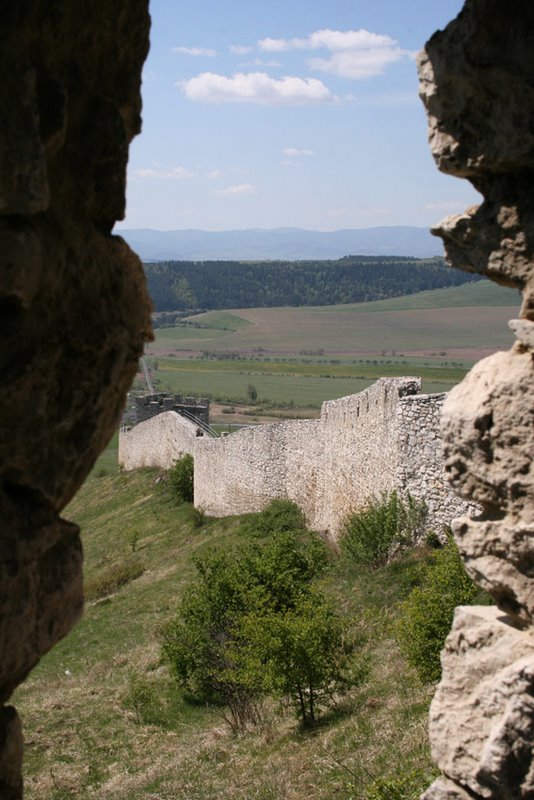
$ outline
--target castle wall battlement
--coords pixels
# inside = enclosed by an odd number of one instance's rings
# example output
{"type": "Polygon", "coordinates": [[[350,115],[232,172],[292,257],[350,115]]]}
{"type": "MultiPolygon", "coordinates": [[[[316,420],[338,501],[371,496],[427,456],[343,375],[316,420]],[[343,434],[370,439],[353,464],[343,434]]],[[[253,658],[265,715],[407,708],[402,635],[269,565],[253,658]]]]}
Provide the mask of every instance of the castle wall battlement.
{"type": "Polygon", "coordinates": [[[196,427],[173,412],[163,413],[120,435],[119,462],[126,470],[148,465],[168,468],[182,453],[191,453],[195,459],[195,504],[211,516],[224,516],[261,510],[272,498],[290,498],[302,508],[311,527],[337,536],[348,514],[383,492],[406,491],[427,503],[429,511],[428,525],[439,531],[454,517],[469,510],[469,506],[449,489],[442,466],[439,423],[445,395],[420,395],[420,378],[382,378],[363,392],[323,403],[319,420],[293,420],[249,427],[222,438],[197,437],[196,427]]]}

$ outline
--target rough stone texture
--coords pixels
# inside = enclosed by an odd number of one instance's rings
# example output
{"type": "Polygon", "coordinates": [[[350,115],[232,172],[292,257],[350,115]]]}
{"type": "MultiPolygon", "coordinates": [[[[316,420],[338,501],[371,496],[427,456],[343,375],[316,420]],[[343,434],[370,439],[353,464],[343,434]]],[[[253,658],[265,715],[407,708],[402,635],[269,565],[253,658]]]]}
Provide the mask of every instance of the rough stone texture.
{"type": "Polygon", "coordinates": [[[521,319],[509,322],[518,340],[510,352],[495,355],[479,363],[450,394],[444,406],[442,422],[445,463],[452,484],[464,498],[477,502],[483,511],[474,518],[463,517],[453,524],[455,536],[471,577],[492,594],[499,608],[459,609],[443,655],[443,677],[432,705],[430,733],[434,757],[445,774],[424,795],[425,800],[484,798],[491,800],[526,800],[534,795],[534,480],[532,471],[534,414],[533,406],[534,280],[534,4],[529,0],[503,4],[495,0],[467,0],[459,17],[430,40],[420,58],[421,93],[428,112],[431,148],[440,170],[469,179],[485,198],[481,205],[444,220],[433,232],[443,237],[450,265],[486,275],[500,283],[521,288],[523,295],[521,319]]]}
{"type": "Polygon", "coordinates": [[[199,429],[197,425],[173,411],[166,411],[131,428],[121,428],[119,435],[118,463],[125,471],[145,467],[160,467],[168,470],[179,457],[185,454],[194,455],[199,429]]]}
{"type": "MultiPolygon", "coordinates": [[[[221,439],[197,439],[195,446],[195,503],[211,515],[220,516],[259,510],[272,499],[281,497],[293,500],[302,508],[310,526],[336,537],[346,516],[371,498],[396,489],[426,501],[429,509],[428,523],[439,533],[454,515],[469,512],[473,507],[460,500],[448,487],[441,456],[439,424],[444,395],[418,395],[421,380],[414,378],[381,379],[362,393],[323,403],[320,420],[290,421],[248,428],[221,439]]],[[[151,457],[163,467],[168,442],[162,437],[158,446],[153,438],[150,445],[151,457]],[[160,447],[162,452],[157,461],[156,449],[160,447]]],[[[144,423],[125,436],[130,437],[144,423]]]]}
{"type": "Polygon", "coordinates": [[[534,575],[534,484],[531,469],[533,453],[534,411],[532,404],[534,373],[531,352],[498,353],[480,362],[463,382],[451,392],[444,421],[445,439],[444,449],[446,469],[454,486],[465,496],[473,498],[484,507],[484,516],[476,520],[458,520],[455,524],[455,533],[468,570],[474,579],[492,594],[497,603],[509,613],[527,621],[532,620],[534,613],[533,579],[534,575]]]}
{"type": "MultiPolygon", "coordinates": [[[[69,630],[82,611],[81,546],[76,526],[61,519],[59,513],[75,493],[116,426],[145,341],[150,335],[149,307],[141,264],[121,239],[110,235],[115,221],[123,216],[125,177],[129,141],[140,129],[140,72],[148,47],[149,19],[145,0],[133,4],[123,0],[48,2],[41,0],[7,0],[2,6],[0,40],[2,129],[0,135],[0,320],[3,346],[0,361],[3,384],[0,413],[0,512],[2,521],[0,541],[1,606],[0,615],[0,702],[6,702],[14,688],[52,645],[69,630]]],[[[15,710],[0,707],[0,797],[20,798],[21,733],[15,710]]]]}
{"type": "Polygon", "coordinates": [[[454,626],[442,654],[442,665],[448,679],[438,688],[431,707],[430,726],[433,756],[448,777],[479,797],[492,798],[494,791],[499,791],[498,797],[528,797],[534,790],[534,774],[524,771],[532,745],[534,732],[534,638],[531,632],[518,629],[512,619],[495,607],[465,607],[456,608],[454,626]]]}

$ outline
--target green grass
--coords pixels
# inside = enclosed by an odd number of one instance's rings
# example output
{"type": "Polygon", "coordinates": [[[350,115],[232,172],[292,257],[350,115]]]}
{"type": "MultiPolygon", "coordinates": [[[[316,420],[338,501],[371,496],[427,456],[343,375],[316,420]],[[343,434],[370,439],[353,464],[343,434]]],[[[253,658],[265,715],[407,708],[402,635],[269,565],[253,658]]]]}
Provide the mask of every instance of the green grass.
{"type": "MultiPolygon", "coordinates": [[[[196,353],[204,350],[247,353],[264,350],[266,354],[298,356],[301,351],[322,349],[330,357],[355,357],[369,355],[408,353],[413,357],[454,350],[454,358],[474,359],[493,350],[511,346],[513,338],[507,326],[508,319],[517,314],[518,303],[513,290],[496,289],[505,293],[493,306],[475,303],[478,298],[459,292],[464,287],[457,287],[457,297],[452,290],[441,290],[375,303],[314,308],[303,307],[293,308],[246,309],[237,312],[251,324],[234,331],[183,327],[157,329],[155,343],[150,345],[147,352],[159,356],[172,351],[196,353]],[[448,292],[446,299],[437,297],[439,292],[448,292]],[[461,305],[462,297],[464,302],[473,302],[471,306],[461,305]]],[[[482,283],[485,294],[491,294],[482,283]]]]}
{"type": "Polygon", "coordinates": [[[514,342],[506,321],[517,313],[519,297],[515,290],[500,287],[487,280],[459,286],[368,303],[322,307],[240,309],[234,312],[209,312],[189,318],[211,328],[180,328],[156,330],[156,341],[146,351],[158,361],[159,389],[195,395],[207,395],[236,402],[246,398],[247,384],[252,383],[257,387],[260,400],[318,407],[323,401],[362,391],[380,377],[412,374],[422,376],[424,393],[447,391],[459,381],[476,360],[499,349],[508,349],[514,342]],[[203,351],[221,354],[221,360],[212,361],[195,357],[203,351]],[[242,360],[223,359],[226,353],[239,353],[242,360]],[[310,352],[324,355],[304,356],[310,352]]]}
{"type": "Polygon", "coordinates": [[[518,290],[500,286],[492,281],[483,280],[457,286],[425,291],[414,294],[366,303],[321,307],[324,312],[333,309],[342,312],[349,310],[360,313],[372,313],[380,311],[418,310],[422,309],[435,308],[481,307],[520,306],[521,298],[518,290]]]}
{"type": "Polygon", "coordinates": [[[413,374],[423,376],[423,392],[439,392],[448,390],[463,377],[466,369],[443,367],[426,367],[411,364],[391,365],[380,363],[373,365],[360,365],[286,364],[269,362],[160,359],[158,373],[158,389],[198,396],[208,395],[236,402],[246,402],[247,387],[251,382],[257,388],[259,401],[271,401],[281,403],[293,402],[299,406],[317,406],[326,400],[354,394],[367,388],[380,377],[413,374]]]}
{"type": "Polygon", "coordinates": [[[404,597],[415,579],[418,555],[374,573],[337,568],[324,580],[342,612],[353,621],[353,634],[370,666],[370,679],[363,688],[356,689],[310,732],[300,730],[291,712],[268,704],[264,726],[244,737],[232,737],[218,712],[193,705],[178,691],[159,659],[161,629],[174,614],[182,591],[194,575],[191,556],[209,545],[227,548],[242,538],[237,518],[209,522],[198,530],[192,525],[190,506],[177,507],[153,470],[97,478],[91,477],[64,514],[82,525],[88,582],[95,580],[132,559],[132,543],[144,573],[113,589],[111,594],[88,604],[82,622],[46,656],[15,695],[24,723],[26,744],[26,798],[49,800],[147,800],[151,798],[205,800],[226,797],[238,800],[345,800],[365,796],[366,788],[375,778],[393,776],[415,767],[431,772],[426,734],[426,712],[431,693],[406,666],[390,632],[398,601],[404,597]]]}
{"type": "Polygon", "coordinates": [[[249,320],[235,314],[225,311],[212,311],[202,314],[198,314],[188,320],[197,322],[206,327],[213,329],[230,330],[235,331],[251,324],[249,320]]]}
{"type": "Polygon", "coordinates": [[[108,475],[116,475],[118,471],[118,444],[119,432],[116,431],[107,446],[105,450],[101,453],[96,462],[91,473],[93,477],[104,477],[108,475]]]}

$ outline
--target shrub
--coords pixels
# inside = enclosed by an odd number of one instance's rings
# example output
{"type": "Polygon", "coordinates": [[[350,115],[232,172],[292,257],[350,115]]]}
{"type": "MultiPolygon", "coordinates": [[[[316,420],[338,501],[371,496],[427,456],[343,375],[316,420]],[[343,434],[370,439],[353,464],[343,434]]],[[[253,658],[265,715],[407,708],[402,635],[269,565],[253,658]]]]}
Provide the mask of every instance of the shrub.
{"type": "Polygon", "coordinates": [[[409,495],[403,500],[395,490],[389,495],[383,493],[379,500],[369,501],[365,507],[349,516],[345,523],[340,542],[341,549],[347,558],[355,563],[375,568],[384,565],[395,550],[400,547],[414,542],[421,532],[426,515],[426,506],[409,495]]]}
{"type": "Polygon", "coordinates": [[[261,699],[268,694],[291,696],[304,722],[314,722],[318,705],[327,702],[335,690],[343,688],[341,674],[346,658],[343,642],[343,626],[325,598],[312,584],[326,563],[326,550],[323,544],[311,547],[312,537],[301,532],[282,531],[272,535],[264,544],[253,543],[235,552],[209,550],[195,560],[199,580],[185,592],[179,615],[164,632],[163,655],[178,681],[196,700],[224,705],[229,709],[228,721],[235,732],[261,720],[261,699]]]}
{"type": "Polygon", "coordinates": [[[343,624],[329,603],[320,593],[311,591],[303,594],[296,598],[294,607],[276,613],[254,612],[243,618],[241,629],[245,642],[242,653],[245,674],[257,685],[263,685],[266,691],[290,699],[303,723],[308,724],[315,722],[319,706],[329,704],[335,694],[344,691],[349,684],[344,675],[346,656],[343,645],[343,624]]]}
{"type": "Polygon", "coordinates": [[[284,499],[275,499],[270,502],[262,511],[248,516],[247,520],[243,523],[245,531],[250,534],[262,537],[268,537],[278,532],[291,531],[304,531],[306,527],[304,515],[298,505],[292,501],[284,499]]]}
{"type": "Polygon", "coordinates": [[[194,463],[193,456],[189,454],[185,454],[177,460],[168,472],[168,480],[178,502],[180,503],[189,502],[193,502],[194,484],[194,463]]]}
{"type": "Polygon", "coordinates": [[[103,572],[96,576],[87,580],[84,586],[84,593],[86,600],[92,601],[102,598],[115,592],[120,588],[143,574],[144,569],[141,563],[138,559],[132,558],[121,564],[112,565],[106,568],[103,572]]]}
{"type": "Polygon", "coordinates": [[[452,623],[455,607],[459,605],[469,605],[477,602],[488,603],[488,597],[470,578],[465,571],[461,558],[454,540],[450,539],[444,547],[434,552],[430,563],[425,572],[421,586],[415,588],[403,604],[401,616],[397,625],[397,636],[402,650],[409,663],[414,666],[422,681],[427,682],[437,681],[441,676],[440,654],[452,623]]]}

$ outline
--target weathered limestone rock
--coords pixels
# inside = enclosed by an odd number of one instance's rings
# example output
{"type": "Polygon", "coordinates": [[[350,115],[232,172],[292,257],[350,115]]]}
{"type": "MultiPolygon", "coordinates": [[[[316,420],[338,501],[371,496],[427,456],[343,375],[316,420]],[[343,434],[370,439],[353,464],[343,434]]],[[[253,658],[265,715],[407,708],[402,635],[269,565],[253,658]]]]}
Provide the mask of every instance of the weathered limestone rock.
{"type": "Polygon", "coordinates": [[[445,774],[424,793],[424,800],[461,800],[483,798],[490,800],[524,800],[534,797],[534,481],[533,469],[534,300],[534,5],[528,0],[505,4],[492,0],[468,0],[458,18],[431,38],[420,58],[421,93],[429,118],[431,148],[440,170],[470,180],[485,198],[481,205],[444,220],[433,232],[443,237],[450,266],[487,275],[501,284],[520,287],[524,295],[520,319],[509,322],[518,340],[510,352],[495,355],[479,363],[451,393],[444,406],[442,426],[446,469],[459,495],[479,503],[483,512],[475,518],[462,517],[454,523],[453,530],[469,574],[495,598],[497,608],[459,608],[442,656],[443,676],[431,708],[430,736],[434,757],[445,774]]]}
{"type": "Polygon", "coordinates": [[[491,798],[495,789],[501,792],[498,797],[527,797],[529,792],[534,792],[534,774],[529,774],[529,760],[534,730],[534,635],[516,628],[512,620],[495,607],[467,607],[456,609],[454,626],[442,655],[444,673],[449,677],[438,688],[431,707],[430,730],[433,756],[448,776],[477,796],[491,798]]]}
{"type": "MultiPolygon", "coordinates": [[[[61,519],[59,513],[76,492],[116,426],[145,341],[150,335],[149,306],[141,263],[120,238],[110,235],[115,221],[124,215],[125,176],[129,142],[140,129],[140,72],[148,47],[149,20],[146,1],[104,0],[49,3],[41,0],[7,0],[2,6],[0,41],[2,127],[0,134],[0,325],[3,347],[0,362],[3,390],[0,400],[0,596],[0,703],[5,703],[13,690],[46,651],[72,627],[82,610],[81,546],[76,526],[61,519]]],[[[0,797],[20,798],[22,737],[14,708],[0,707],[0,797]]]]}

